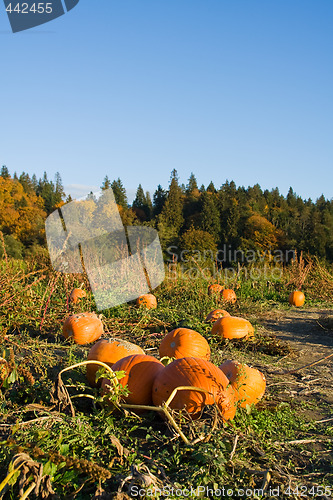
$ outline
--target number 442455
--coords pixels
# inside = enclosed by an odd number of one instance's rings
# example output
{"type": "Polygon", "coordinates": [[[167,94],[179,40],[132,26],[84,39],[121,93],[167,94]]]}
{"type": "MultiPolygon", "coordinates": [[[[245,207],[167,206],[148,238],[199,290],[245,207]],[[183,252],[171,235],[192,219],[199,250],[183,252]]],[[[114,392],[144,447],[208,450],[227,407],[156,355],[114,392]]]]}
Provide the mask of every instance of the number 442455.
{"type": "Polygon", "coordinates": [[[6,6],[6,11],[9,13],[15,12],[21,14],[27,14],[32,13],[37,14],[35,13],[41,14],[45,13],[49,14],[52,13],[52,4],[51,2],[45,3],[42,2],[38,3],[34,3],[29,7],[28,3],[17,3],[15,4],[9,3],[7,7],[6,6]]]}

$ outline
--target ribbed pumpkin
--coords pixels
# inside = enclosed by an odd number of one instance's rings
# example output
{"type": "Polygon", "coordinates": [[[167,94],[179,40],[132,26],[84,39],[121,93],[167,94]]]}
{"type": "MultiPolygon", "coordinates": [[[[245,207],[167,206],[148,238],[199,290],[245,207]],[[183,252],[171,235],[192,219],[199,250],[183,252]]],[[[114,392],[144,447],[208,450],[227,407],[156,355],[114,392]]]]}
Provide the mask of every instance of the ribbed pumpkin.
{"type": "Polygon", "coordinates": [[[210,359],[210,348],[206,339],[199,333],[193,330],[186,328],[177,328],[168,333],[161,341],[159,349],[160,357],[180,358],[187,357],[196,357],[208,360],[210,359]]]}
{"type": "Polygon", "coordinates": [[[208,295],[220,295],[223,289],[223,286],[219,284],[212,284],[208,286],[208,295]]]}
{"type": "Polygon", "coordinates": [[[221,293],[221,296],[224,301],[232,303],[235,303],[237,299],[236,293],[231,289],[223,289],[221,293]]]}
{"type": "Polygon", "coordinates": [[[230,316],[230,315],[226,310],[220,309],[215,309],[208,314],[205,320],[207,322],[214,322],[221,317],[230,316]]]}
{"type": "MultiPolygon", "coordinates": [[[[88,354],[87,360],[97,360],[105,363],[111,367],[120,359],[133,354],[144,354],[144,351],[138,345],[120,339],[111,338],[107,339],[102,339],[92,346],[88,354]]],[[[86,376],[90,385],[94,387],[97,385],[95,381],[96,373],[101,367],[100,365],[88,364],[86,376]]]]}
{"type": "Polygon", "coordinates": [[[213,325],[212,330],[212,334],[221,337],[221,338],[232,339],[248,338],[254,335],[254,329],[252,325],[249,321],[242,318],[231,316],[227,316],[218,319],[213,325]]]}
{"type": "Polygon", "coordinates": [[[240,407],[246,407],[247,404],[255,404],[264,396],[266,385],[266,379],[262,372],[245,364],[242,364],[236,361],[227,360],[221,365],[219,367],[228,378],[235,391],[240,407]]]}
{"type": "Polygon", "coordinates": [[[147,308],[148,309],[153,309],[157,307],[157,301],[156,297],[152,294],[145,294],[137,298],[136,302],[137,306],[143,306],[147,308]]]}
{"type": "Polygon", "coordinates": [[[293,291],[295,292],[291,292],[289,296],[289,303],[294,306],[299,307],[303,306],[305,301],[305,297],[303,293],[304,292],[298,291],[293,291]]]}
{"type": "MultiPolygon", "coordinates": [[[[125,371],[126,375],[119,381],[123,387],[127,386],[130,394],[122,399],[128,404],[141,405],[152,405],[152,389],[155,378],[164,368],[164,365],[158,360],[151,356],[143,354],[134,354],[121,359],[114,364],[112,368],[113,371],[125,371]]],[[[102,382],[102,393],[107,392],[106,386],[107,384],[112,385],[106,377],[102,382]]]]}
{"type": "Polygon", "coordinates": [[[195,418],[199,416],[205,405],[210,405],[214,404],[214,398],[226,420],[234,417],[236,411],[236,407],[234,397],[234,392],[231,387],[228,388],[229,381],[222,371],[212,363],[203,359],[191,357],[186,357],[175,360],[164,368],[156,377],[153,386],[153,390],[152,394],[154,405],[159,406],[166,402],[175,388],[182,386],[191,386],[204,389],[212,394],[208,394],[193,390],[188,390],[178,391],[176,395],[169,406],[174,409],[185,409],[195,418]]]}
{"type": "Polygon", "coordinates": [[[82,298],[86,297],[86,291],[79,288],[75,288],[71,291],[70,295],[69,300],[75,304],[82,298]]]}
{"type": "Polygon", "coordinates": [[[72,337],[75,343],[82,345],[93,342],[99,338],[103,333],[103,326],[102,322],[98,316],[94,313],[81,313],[69,316],[65,321],[63,325],[63,334],[65,338],[72,337]]]}

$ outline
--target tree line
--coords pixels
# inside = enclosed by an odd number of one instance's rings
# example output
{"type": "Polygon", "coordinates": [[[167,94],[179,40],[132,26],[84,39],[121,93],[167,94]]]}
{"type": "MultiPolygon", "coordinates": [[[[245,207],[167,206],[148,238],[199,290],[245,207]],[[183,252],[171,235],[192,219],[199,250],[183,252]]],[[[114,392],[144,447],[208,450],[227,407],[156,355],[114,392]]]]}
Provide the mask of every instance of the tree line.
{"type": "MultiPolygon", "coordinates": [[[[329,200],[322,196],[315,201],[302,199],[290,188],[287,196],[283,196],[278,189],[264,190],[257,184],[251,187],[237,187],[233,181],[226,180],[220,187],[215,187],[212,181],[208,186],[198,186],[196,176],[192,173],[186,185],[179,182],[177,171],[172,170],[169,185],[165,190],[160,184],[152,195],[139,184],[133,204],[129,205],[125,188],[120,178],[112,181],[106,175],[101,186],[102,190],[112,188],[122,220],[125,225],[148,225],[158,230],[163,249],[169,255],[172,247],[175,254],[185,250],[195,252],[215,252],[222,248],[227,249],[226,258],[239,249],[244,253],[254,251],[265,255],[269,252],[295,250],[314,255],[333,263],[333,199],[329,200]]],[[[7,253],[17,258],[36,251],[45,244],[45,233],[44,226],[45,218],[54,210],[72,200],[70,196],[66,197],[60,175],[56,174],[54,181],[49,180],[46,173],[39,179],[24,172],[19,177],[15,173],[12,178],[7,168],[3,166],[0,173],[0,230],[3,234],[7,253]]]]}

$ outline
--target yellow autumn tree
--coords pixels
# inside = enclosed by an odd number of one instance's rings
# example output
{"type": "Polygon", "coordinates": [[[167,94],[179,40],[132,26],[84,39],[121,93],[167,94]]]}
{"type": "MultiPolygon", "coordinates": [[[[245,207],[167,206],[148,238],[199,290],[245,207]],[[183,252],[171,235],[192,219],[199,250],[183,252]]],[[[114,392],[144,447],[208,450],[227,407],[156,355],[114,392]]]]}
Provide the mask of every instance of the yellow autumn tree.
{"type": "Polygon", "coordinates": [[[44,202],[42,198],[38,196],[33,192],[27,194],[19,181],[15,179],[0,177],[0,230],[6,235],[11,235],[24,244],[29,245],[37,240],[42,242],[44,234],[44,224],[46,216],[44,209],[44,202]]]}

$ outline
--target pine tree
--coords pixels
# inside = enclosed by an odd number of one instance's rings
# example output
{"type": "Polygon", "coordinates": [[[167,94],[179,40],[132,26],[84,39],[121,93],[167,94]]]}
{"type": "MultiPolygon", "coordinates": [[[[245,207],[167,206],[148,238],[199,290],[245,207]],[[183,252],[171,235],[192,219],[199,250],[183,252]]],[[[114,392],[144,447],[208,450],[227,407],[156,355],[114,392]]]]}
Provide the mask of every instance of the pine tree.
{"type": "Polygon", "coordinates": [[[182,190],[179,185],[177,172],[175,169],[172,171],[169,189],[168,193],[167,198],[162,211],[160,215],[161,221],[174,231],[175,233],[179,232],[184,222],[183,213],[183,199],[182,190]]]}
{"type": "Polygon", "coordinates": [[[207,188],[207,192],[214,193],[216,193],[216,189],[212,181],[211,181],[208,186],[207,188]]]}
{"type": "Polygon", "coordinates": [[[22,172],[22,173],[18,179],[21,184],[22,185],[24,190],[26,193],[30,193],[34,191],[33,185],[29,175],[28,173],[22,172]]]}
{"type": "Polygon", "coordinates": [[[54,205],[59,205],[64,200],[65,196],[65,194],[63,186],[61,177],[59,172],[56,172],[55,177],[55,182],[54,201],[54,205]]]}
{"type": "Polygon", "coordinates": [[[105,176],[103,183],[101,187],[101,190],[106,190],[111,188],[111,182],[108,177],[109,176],[105,176]]]}
{"type": "Polygon", "coordinates": [[[218,242],[220,234],[221,229],[219,212],[216,198],[211,193],[207,192],[202,194],[201,203],[202,208],[201,211],[201,229],[211,234],[214,238],[215,242],[218,242]]]}
{"type": "Polygon", "coordinates": [[[11,177],[10,176],[8,169],[4,164],[1,169],[0,176],[6,179],[11,177]]]}
{"type": "Polygon", "coordinates": [[[161,213],[164,206],[166,200],[167,194],[163,188],[159,184],[158,187],[153,196],[153,212],[154,216],[158,216],[161,213]]]}
{"type": "Polygon", "coordinates": [[[139,184],[139,185],[136,192],[136,196],[133,202],[133,207],[138,208],[144,210],[145,207],[147,203],[145,194],[141,184],[139,184]]]}
{"type": "Polygon", "coordinates": [[[146,191],[146,210],[147,220],[151,220],[153,215],[153,206],[151,198],[150,193],[149,191],[146,191]]]}
{"type": "Polygon", "coordinates": [[[37,192],[38,185],[38,181],[37,178],[35,174],[33,174],[31,178],[32,186],[35,192],[37,192]]]}
{"type": "Polygon", "coordinates": [[[186,194],[189,195],[198,192],[198,187],[195,175],[192,172],[189,179],[188,183],[186,187],[186,194]]]}
{"type": "Polygon", "coordinates": [[[126,210],[128,207],[128,203],[126,191],[119,177],[118,179],[113,181],[111,185],[111,187],[113,191],[116,203],[126,210]]]}

